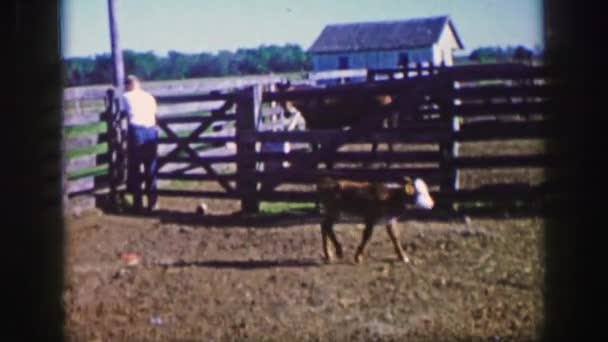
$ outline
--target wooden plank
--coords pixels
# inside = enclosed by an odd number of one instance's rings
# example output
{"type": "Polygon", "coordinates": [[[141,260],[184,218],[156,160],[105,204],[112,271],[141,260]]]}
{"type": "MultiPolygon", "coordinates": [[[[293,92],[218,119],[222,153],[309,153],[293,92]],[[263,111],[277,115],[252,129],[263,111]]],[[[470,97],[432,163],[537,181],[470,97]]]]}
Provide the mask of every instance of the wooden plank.
{"type": "Polygon", "coordinates": [[[175,95],[160,95],[156,97],[158,104],[167,104],[176,103],[191,102],[214,101],[221,100],[228,101],[232,101],[236,99],[236,95],[233,93],[226,94],[212,93],[207,94],[175,95]]]}
{"type": "Polygon", "coordinates": [[[539,122],[490,122],[463,124],[460,131],[455,133],[456,140],[461,141],[490,140],[499,139],[534,138],[547,138],[555,135],[549,121],[541,121],[539,122]]]}
{"type": "Polygon", "coordinates": [[[419,65],[413,68],[410,67],[406,68],[389,68],[373,69],[368,71],[368,75],[370,75],[370,78],[377,76],[391,77],[391,74],[393,79],[395,74],[412,75],[412,73],[414,77],[421,76],[425,76],[433,74],[437,74],[443,68],[431,64],[419,65]]]}
{"type": "Polygon", "coordinates": [[[555,86],[534,86],[525,85],[521,86],[485,86],[466,88],[453,89],[453,97],[459,99],[483,98],[496,97],[548,97],[555,93],[555,86]]]}
{"type": "Polygon", "coordinates": [[[461,217],[464,215],[472,217],[483,218],[498,218],[503,219],[506,217],[514,218],[516,217],[521,218],[542,216],[546,217],[546,213],[543,212],[542,208],[536,208],[532,206],[521,207],[513,204],[509,205],[501,204],[503,205],[475,208],[460,208],[455,212],[461,217]]]}
{"type": "Polygon", "coordinates": [[[107,143],[103,143],[91,146],[87,146],[79,148],[76,148],[68,150],[69,154],[73,156],[74,157],[79,157],[85,155],[95,155],[99,154],[108,153],[107,151],[109,151],[109,147],[107,143]]]}
{"type": "Polygon", "coordinates": [[[537,200],[541,198],[541,194],[531,190],[527,191],[515,192],[491,191],[485,191],[477,190],[479,191],[462,192],[448,197],[444,197],[443,200],[450,200],[453,202],[480,202],[484,201],[500,203],[508,202],[537,200]]]}
{"type": "Polygon", "coordinates": [[[441,70],[445,73],[449,73],[450,77],[456,81],[488,80],[493,79],[510,79],[533,78],[543,78],[553,75],[549,67],[532,67],[517,63],[503,63],[505,64],[466,65],[454,66],[441,70]]]}
{"type": "Polygon", "coordinates": [[[240,195],[236,192],[226,192],[202,191],[186,190],[164,189],[158,189],[156,193],[160,196],[175,197],[183,197],[206,198],[234,199],[239,199],[240,195]]]}
{"type": "Polygon", "coordinates": [[[73,137],[69,137],[65,138],[65,149],[66,151],[78,149],[82,149],[96,146],[97,145],[102,144],[108,141],[108,138],[106,133],[97,134],[99,133],[94,133],[89,135],[84,135],[73,137]]]}
{"type": "Polygon", "coordinates": [[[454,107],[455,115],[464,117],[489,114],[495,115],[508,114],[521,114],[542,113],[546,113],[550,105],[550,101],[542,101],[544,102],[526,103],[502,103],[466,104],[458,105],[454,107]]]}
{"type": "Polygon", "coordinates": [[[95,186],[94,179],[93,177],[89,177],[87,178],[83,178],[75,180],[68,180],[66,186],[66,190],[69,196],[75,193],[90,190],[94,190],[95,186]]]}
{"type": "Polygon", "coordinates": [[[438,177],[440,172],[439,168],[398,168],[393,169],[334,169],[330,170],[322,169],[309,169],[303,170],[281,169],[268,172],[251,172],[243,173],[244,177],[261,181],[296,182],[310,181],[315,182],[320,178],[325,176],[330,177],[364,181],[369,180],[394,181],[401,182],[405,176],[416,177],[420,177],[426,180],[429,179],[428,183],[433,183],[438,177]]]}
{"type": "Polygon", "coordinates": [[[284,101],[301,100],[319,98],[337,97],[350,98],[356,96],[365,96],[370,97],[375,95],[388,94],[406,94],[411,91],[425,89],[430,91],[434,88],[436,80],[435,77],[425,77],[418,79],[411,79],[395,80],[379,82],[369,82],[351,83],[335,86],[328,88],[315,88],[297,89],[264,94],[264,102],[277,101],[279,102],[284,101]]]}
{"type": "Polygon", "coordinates": [[[165,180],[176,180],[199,181],[232,181],[237,180],[237,174],[221,174],[217,175],[207,174],[185,174],[174,171],[169,172],[161,172],[157,173],[157,178],[165,180]]]}
{"type": "Polygon", "coordinates": [[[101,112],[90,112],[92,113],[76,114],[64,114],[63,119],[63,126],[74,126],[85,125],[99,122],[101,119],[101,112]]]}
{"type": "Polygon", "coordinates": [[[345,70],[334,70],[326,71],[312,72],[308,73],[307,78],[314,81],[333,79],[350,78],[367,78],[367,69],[347,69],[345,70]]]}
{"type": "Polygon", "coordinates": [[[187,102],[179,103],[159,104],[157,114],[159,118],[172,115],[180,115],[196,114],[202,112],[211,112],[222,108],[226,101],[207,101],[205,102],[187,102]]]}
{"type": "Polygon", "coordinates": [[[537,199],[543,195],[543,188],[520,184],[498,184],[496,185],[483,187],[475,189],[461,189],[457,191],[442,191],[439,195],[443,200],[456,201],[504,201],[527,200],[537,199]]]}
{"type": "Polygon", "coordinates": [[[556,165],[558,160],[556,157],[542,154],[534,154],[536,155],[516,156],[495,156],[473,157],[457,157],[454,161],[455,166],[462,169],[465,168],[485,168],[518,167],[550,167],[556,165]]]}
{"type": "Polygon", "coordinates": [[[230,142],[236,142],[236,136],[203,136],[201,137],[190,138],[184,137],[185,138],[179,137],[168,137],[160,138],[157,140],[159,144],[175,144],[179,143],[186,144],[205,143],[215,145],[221,145],[230,142]]]}
{"type": "MultiPolygon", "coordinates": [[[[184,82],[143,82],[143,87],[147,89],[153,95],[158,98],[165,96],[195,95],[216,93],[220,91],[230,91],[257,84],[266,84],[275,83],[280,81],[285,77],[278,75],[256,75],[236,78],[204,78],[192,80],[187,80],[184,82]]],[[[71,101],[75,99],[103,99],[106,94],[106,90],[112,85],[108,84],[82,87],[72,87],[64,89],[64,100],[71,101]]]]}
{"type": "MultiPolygon", "coordinates": [[[[241,133],[243,141],[252,142],[295,142],[318,143],[326,143],[343,135],[350,135],[349,131],[323,130],[317,130],[313,131],[272,132],[265,132],[245,131],[241,133]]],[[[378,142],[429,143],[435,143],[448,137],[445,132],[438,131],[424,132],[415,132],[406,128],[404,129],[387,129],[382,131],[364,132],[356,136],[346,138],[344,143],[369,142],[378,142]]]]}
{"type": "Polygon", "coordinates": [[[92,147],[98,144],[98,133],[93,135],[82,136],[74,137],[69,137],[65,139],[65,147],[66,151],[77,149],[80,149],[88,147],[92,147]]]}
{"type": "MultiPolygon", "coordinates": [[[[440,158],[439,152],[351,152],[336,152],[332,158],[336,163],[345,162],[371,162],[375,161],[382,162],[437,162],[440,158]]],[[[275,161],[290,161],[294,162],[301,161],[313,161],[318,162],[322,160],[319,154],[311,152],[291,152],[286,154],[279,152],[268,152],[264,153],[257,153],[248,157],[260,162],[275,161]]]]}
{"type": "Polygon", "coordinates": [[[158,123],[168,124],[187,123],[201,123],[210,122],[212,123],[218,121],[233,121],[237,120],[235,115],[216,116],[217,117],[209,116],[191,116],[181,115],[179,116],[169,116],[156,119],[158,123]]]}
{"type": "Polygon", "coordinates": [[[234,155],[218,156],[211,156],[189,157],[172,156],[170,157],[161,157],[158,159],[159,163],[165,164],[170,163],[187,163],[200,165],[201,164],[227,163],[237,162],[237,156],[233,154],[234,155]]]}
{"type": "Polygon", "coordinates": [[[76,180],[84,178],[95,177],[105,174],[108,174],[108,164],[98,164],[98,162],[95,166],[77,170],[71,173],[67,174],[69,180],[76,180]]]}
{"type": "Polygon", "coordinates": [[[215,169],[208,165],[203,165],[203,167],[207,174],[218,177],[217,178],[217,182],[223,187],[226,192],[234,192],[236,188],[228,181],[221,178],[224,175],[220,175],[215,169]]]}
{"type": "Polygon", "coordinates": [[[96,166],[96,159],[97,159],[95,155],[91,155],[89,156],[85,156],[71,159],[67,160],[66,172],[70,173],[94,167],[96,166]]]}
{"type": "Polygon", "coordinates": [[[97,86],[89,87],[91,86],[83,87],[76,87],[64,88],[63,93],[63,101],[91,100],[95,100],[104,99],[106,95],[107,88],[111,85],[106,85],[104,86],[97,86]]]}

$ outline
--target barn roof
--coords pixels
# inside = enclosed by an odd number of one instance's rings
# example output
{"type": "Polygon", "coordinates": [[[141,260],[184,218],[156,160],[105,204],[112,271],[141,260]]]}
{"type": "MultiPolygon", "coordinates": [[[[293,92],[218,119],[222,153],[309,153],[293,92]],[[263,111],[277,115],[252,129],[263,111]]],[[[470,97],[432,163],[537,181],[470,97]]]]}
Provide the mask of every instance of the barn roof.
{"type": "Polygon", "coordinates": [[[331,24],[326,26],[308,51],[312,53],[346,52],[370,50],[388,50],[431,46],[438,41],[447,24],[452,29],[458,45],[462,48],[462,43],[449,16],[431,17],[402,20],[351,23],[331,24]]]}

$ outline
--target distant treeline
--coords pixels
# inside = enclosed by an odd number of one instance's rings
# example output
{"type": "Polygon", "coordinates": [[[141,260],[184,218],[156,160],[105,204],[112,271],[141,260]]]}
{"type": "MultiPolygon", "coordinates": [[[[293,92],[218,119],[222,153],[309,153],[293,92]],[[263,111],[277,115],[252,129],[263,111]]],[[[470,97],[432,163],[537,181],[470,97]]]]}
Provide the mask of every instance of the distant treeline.
{"type": "MultiPolygon", "coordinates": [[[[126,74],[135,74],[146,80],[168,80],[207,77],[214,77],[293,72],[311,71],[311,57],[297,44],[287,44],[283,46],[271,45],[247,49],[239,49],[234,52],[224,50],[214,54],[210,53],[193,53],[189,54],[171,51],[165,56],[159,56],[151,52],[137,52],[130,50],[124,50],[123,57],[126,74]]],[[[66,86],[75,86],[97,84],[106,84],[112,82],[112,61],[110,53],[88,57],[68,58],[64,60],[64,77],[66,86]]],[[[523,46],[515,47],[481,47],[473,50],[467,58],[471,62],[481,63],[496,62],[501,62],[530,59],[535,55],[533,51],[523,46]]]]}
{"type": "Polygon", "coordinates": [[[498,62],[521,61],[529,60],[536,56],[535,51],[520,45],[515,47],[511,46],[508,46],[504,48],[499,46],[493,47],[481,47],[472,51],[468,57],[469,60],[483,63],[484,62],[498,62]]]}
{"type": "MultiPolygon", "coordinates": [[[[171,51],[165,56],[159,56],[151,52],[137,52],[130,50],[123,50],[123,60],[126,74],[135,74],[146,80],[163,80],[259,74],[293,72],[310,70],[311,64],[309,56],[299,45],[287,44],[283,46],[269,45],[251,49],[239,49],[235,52],[221,51],[215,54],[209,53],[183,53],[171,51]]],[[[66,86],[73,86],[112,83],[112,63],[111,54],[107,53],[85,58],[81,57],[64,59],[64,77],[66,86]]]]}

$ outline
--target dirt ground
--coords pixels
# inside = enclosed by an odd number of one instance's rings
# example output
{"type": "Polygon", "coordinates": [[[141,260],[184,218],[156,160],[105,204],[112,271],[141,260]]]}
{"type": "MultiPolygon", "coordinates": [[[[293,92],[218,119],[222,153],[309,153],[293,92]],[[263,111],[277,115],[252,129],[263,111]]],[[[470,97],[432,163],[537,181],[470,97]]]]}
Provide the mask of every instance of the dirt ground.
{"type": "Polygon", "coordinates": [[[346,258],[331,264],[322,263],[320,227],[316,218],[263,220],[244,227],[230,213],[238,210],[238,202],[208,201],[210,216],[196,216],[193,211],[199,200],[161,198],[161,212],[151,217],[121,216],[92,212],[68,220],[66,235],[66,284],[64,299],[67,319],[66,333],[72,341],[215,341],[262,340],[291,341],[302,340],[335,341],[403,340],[412,341],[528,341],[538,338],[543,320],[543,265],[542,258],[543,220],[539,218],[493,220],[473,218],[469,221],[401,221],[401,241],[411,260],[410,264],[398,263],[388,236],[382,227],[377,228],[369,245],[367,257],[361,265],[354,264],[353,255],[362,230],[360,224],[345,222],[337,226],[337,234],[345,246],[346,258]],[[129,266],[122,257],[126,253],[135,253],[141,257],[138,264],[129,266]]]}

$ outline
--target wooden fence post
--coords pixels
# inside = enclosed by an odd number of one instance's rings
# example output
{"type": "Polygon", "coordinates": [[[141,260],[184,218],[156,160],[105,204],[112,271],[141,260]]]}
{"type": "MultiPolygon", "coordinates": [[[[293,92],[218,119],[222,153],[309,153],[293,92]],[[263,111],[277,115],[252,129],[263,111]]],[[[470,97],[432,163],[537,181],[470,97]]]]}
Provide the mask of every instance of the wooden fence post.
{"type": "Polygon", "coordinates": [[[237,154],[237,191],[239,192],[241,200],[241,210],[246,213],[256,213],[259,209],[259,202],[257,198],[257,181],[252,179],[248,174],[255,172],[255,167],[256,161],[252,157],[255,153],[255,142],[245,138],[251,137],[255,133],[256,129],[255,124],[260,111],[262,98],[262,89],[260,85],[254,85],[239,92],[237,102],[236,132],[237,154]]]}
{"type": "Polygon", "coordinates": [[[117,208],[117,195],[116,197],[117,189],[116,164],[116,139],[117,141],[114,120],[114,89],[108,89],[106,93],[105,104],[106,109],[103,117],[106,122],[107,128],[107,133],[108,157],[109,155],[108,164],[109,197],[109,203],[112,208],[117,208]]]}
{"type": "Polygon", "coordinates": [[[64,213],[67,213],[70,206],[70,203],[68,191],[68,161],[67,148],[66,143],[67,139],[64,128],[61,131],[61,175],[62,197],[62,202],[64,213]]]}
{"type": "Polygon", "coordinates": [[[125,183],[126,173],[126,165],[125,161],[126,157],[126,133],[123,127],[123,119],[118,108],[118,100],[115,95],[114,89],[108,89],[106,93],[106,110],[104,114],[104,118],[107,124],[108,148],[108,153],[109,157],[108,164],[109,192],[109,196],[110,206],[114,209],[120,209],[119,202],[119,189],[120,185],[125,183]]]}
{"type": "Polygon", "coordinates": [[[123,111],[123,107],[121,103],[119,98],[115,98],[115,112],[116,123],[118,135],[118,144],[117,167],[118,173],[117,173],[119,185],[125,185],[127,180],[127,165],[128,155],[127,151],[128,145],[128,123],[126,115],[124,115],[123,111]]]}
{"type": "MultiPolygon", "coordinates": [[[[451,73],[445,65],[441,65],[439,72],[440,90],[440,98],[442,130],[446,133],[445,138],[440,143],[440,152],[441,156],[440,165],[440,191],[443,192],[445,191],[452,192],[457,190],[458,175],[457,170],[454,164],[454,159],[457,153],[455,139],[455,131],[459,129],[454,112],[454,107],[453,88],[454,84],[451,73]]],[[[445,202],[439,207],[449,212],[454,211],[453,203],[445,202]]]]}

